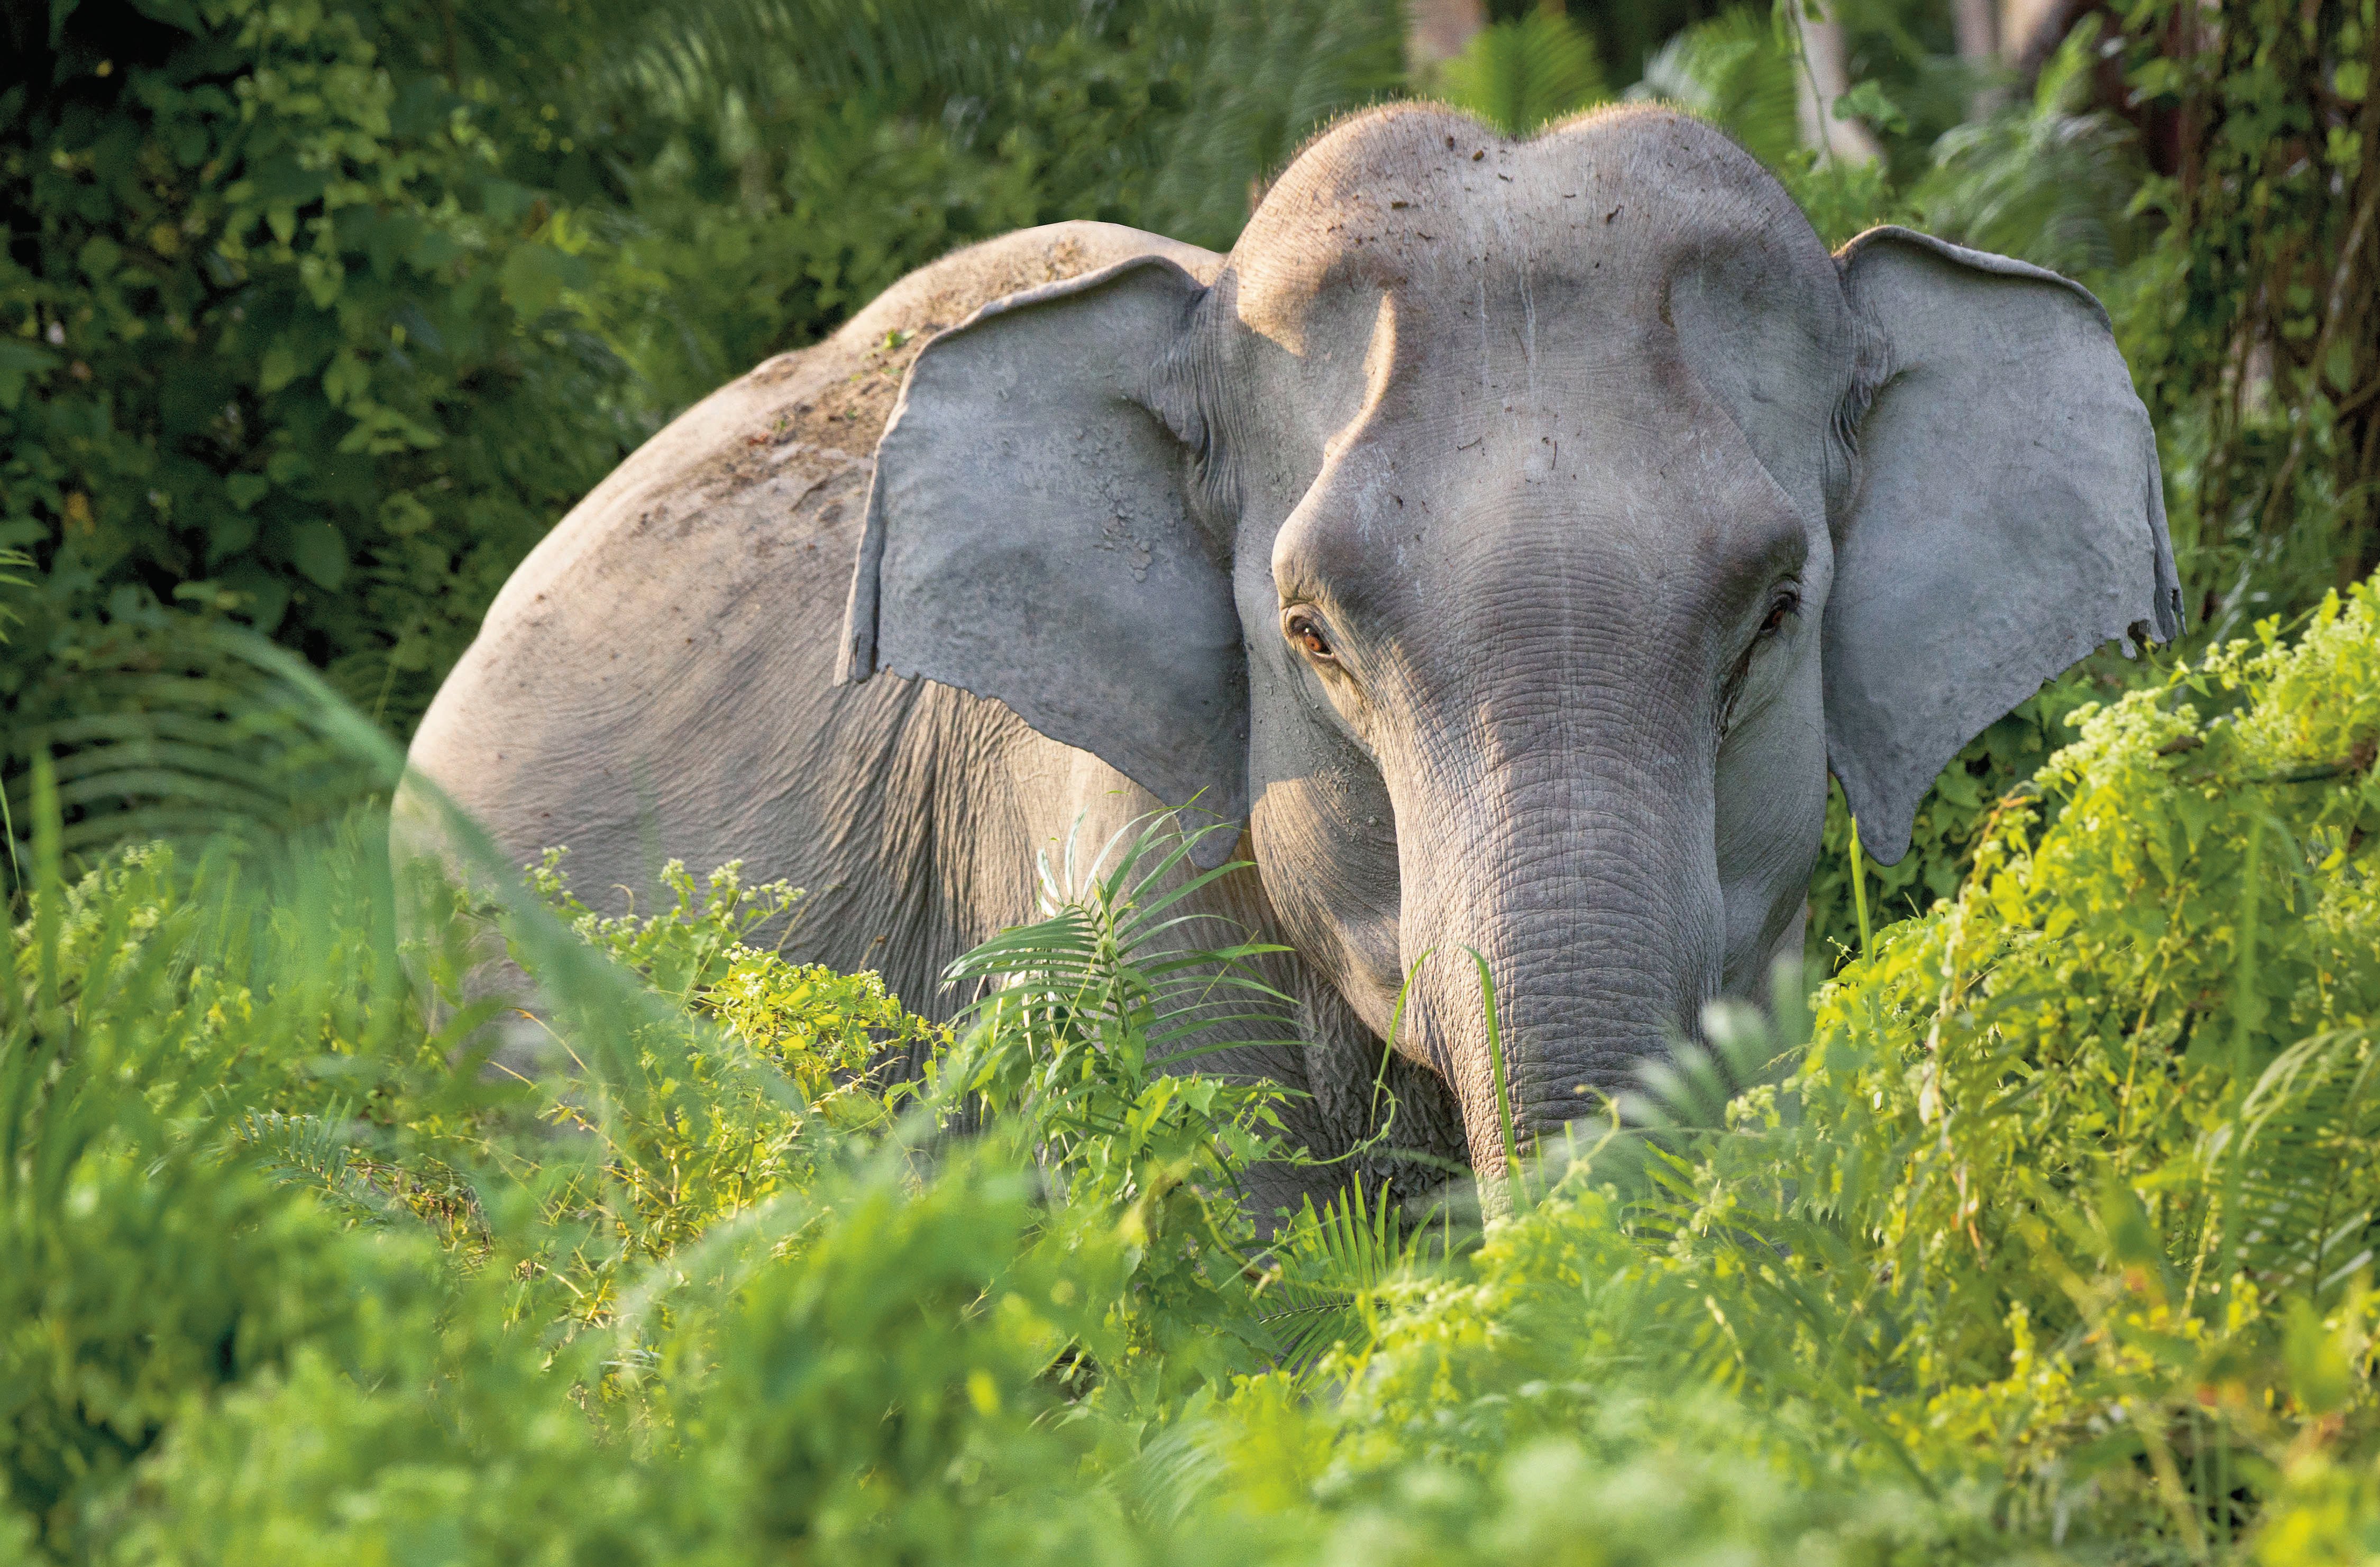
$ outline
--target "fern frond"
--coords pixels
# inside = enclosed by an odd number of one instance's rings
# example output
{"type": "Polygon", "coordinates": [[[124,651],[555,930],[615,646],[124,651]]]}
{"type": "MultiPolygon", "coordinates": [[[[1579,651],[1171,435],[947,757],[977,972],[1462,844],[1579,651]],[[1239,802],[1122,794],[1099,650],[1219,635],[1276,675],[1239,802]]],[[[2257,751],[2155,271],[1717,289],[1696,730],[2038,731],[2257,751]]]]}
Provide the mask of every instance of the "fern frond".
{"type": "Polygon", "coordinates": [[[52,759],[61,810],[61,846],[67,854],[92,855],[127,842],[204,836],[235,840],[274,837],[299,824],[328,820],[365,796],[394,785],[386,746],[359,747],[313,692],[292,684],[257,652],[261,639],[230,626],[193,623],[156,631],[124,631],[96,639],[77,651],[73,711],[51,723],[28,726],[10,737],[9,820],[26,821],[30,774],[15,771],[37,751],[52,759]]]}
{"type": "Polygon", "coordinates": [[[347,1214],[367,1223],[385,1224],[404,1211],[357,1168],[345,1107],[335,1106],[326,1114],[298,1114],[250,1110],[235,1124],[235,1142],[250,1151],[277,1180],[310,1188],[347,1214]]]}
{"type": "Polygon", "coordinates": [[[2201,1157],[2209,1174],[2238,1160],[2233,1212],[2217,1216],[2239,1264],[2272,1288],[2324,1299],[2371,1262],[2380,1233],[2380,1184],[2372,1172],[2371,1149],[2380,1144],[2380,1052],[2367,1029],[2355,1028],[2316,1035],[2287,1050],[2267,1067],[2232,1116],[2207,1138],[2201,1157]]]}

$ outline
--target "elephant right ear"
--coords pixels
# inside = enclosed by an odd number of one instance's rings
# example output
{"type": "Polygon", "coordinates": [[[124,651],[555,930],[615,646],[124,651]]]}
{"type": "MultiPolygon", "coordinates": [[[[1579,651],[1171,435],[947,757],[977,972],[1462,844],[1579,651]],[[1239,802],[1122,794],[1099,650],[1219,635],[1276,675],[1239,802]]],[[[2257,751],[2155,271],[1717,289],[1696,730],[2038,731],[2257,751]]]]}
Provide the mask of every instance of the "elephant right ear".
{"type": "Polygon", "coordinates": [[[1170,806],[1190,802],[1226,819],[1245,814],[1246,684],[1242,634],[1222,549],[1201,529],[1189,504],[1190,452],[1152,407],[1151,377],[1184,338],[1204,286],[1174,261],[1151,255],[997,300],[933,340],[915,361],[879,447],[848,607],[844,681],[863,681],[878,671],[925,677],[1003,703],[1040,735],[1095,754],[1170,806]]]}

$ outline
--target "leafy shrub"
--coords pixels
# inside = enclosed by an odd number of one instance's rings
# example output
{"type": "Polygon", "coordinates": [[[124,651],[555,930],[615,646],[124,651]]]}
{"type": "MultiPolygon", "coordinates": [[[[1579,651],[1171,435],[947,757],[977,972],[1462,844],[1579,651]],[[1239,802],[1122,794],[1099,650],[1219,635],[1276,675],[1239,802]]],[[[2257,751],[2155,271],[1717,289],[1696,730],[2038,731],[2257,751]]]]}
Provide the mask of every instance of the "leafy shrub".
{"type": "Polygon", "coordinates": [[[2121,694],[2139,674],[2116,657],[2104,656],[2046,686],[1969,743],[1941,773],[1914,815],[1909,851],[1891,867],[1852,855],[1852,820],[1840,786],[1830,782],[1822,851],[1810,885],[1804,961],[1813,973],[1827,974],[1862,952],[1858,896],[1868,900],[1872,926],[1919,915],[1955,893],[1969,872],[1976,848],[2006,797],[2033,776],[2062,745],[2066,717],[2097,695],[2121,694]],[[1855,895],[1854,877],[1864,879],[1865,887],[1855,895]]]}
{"type": "Polygon", "coordinates": [[[100,1503],[171,1426],[190,1396],[249,1382],[300,1350],[342,1358],[369,1318],[426,1294],[435,1269],[434,1249],[401,1239],[378,1245],[344,1234],[334,1215],[301,1193],[274,1184],[251,1161],[222,1160],[227,1107],[210,1089],[240,1077],[239,1058],[260,1041],[227,1026],[224,1010],[249,999],[179,972],[191,911],[172,895],[173,856],[159,851],[135,854],[42,902],[16,937],[0,1010],[0,1481],[34,1537],[65,1559],[89,1541],[100,1503]]]}
{"type": "Polygon", "coordinates": [[[190,609],[235,614],[323,664],[362,706],[401,716],[419,710],[502,578],[550,520],[624,451],[625,427],[603,417],[617,367],[558,301],[586,273],[585,230],[506,173],[490,118],[452,81],[407,68],[383,17],[362,7],[211,0],[165,7],[114,36],[57,12],[53,80],[19,80],[0,95],[1,173],[18,235],[0,275],[11,336],[0,347],[0,544],[32,548],[44,568],[18,656],[0,663],[0,693],[31,723],[69,707],[45,664],[74,622],[190,609]]]}

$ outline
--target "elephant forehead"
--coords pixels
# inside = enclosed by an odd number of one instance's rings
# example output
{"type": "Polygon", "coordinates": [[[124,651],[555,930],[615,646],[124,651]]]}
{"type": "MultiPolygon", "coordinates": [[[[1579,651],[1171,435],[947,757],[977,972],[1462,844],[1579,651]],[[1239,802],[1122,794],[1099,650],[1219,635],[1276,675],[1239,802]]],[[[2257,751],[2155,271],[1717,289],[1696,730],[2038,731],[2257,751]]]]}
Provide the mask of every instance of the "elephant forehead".
{"type": "Polygon", "coordinates": [[[1571,323],[1647,322],[1664,318],[1671,282],[1689,271],[1759,279],[1767,308],[1791,298],[1816,315],[1841,309],[1833,260],[1777,180],[1719,131],[1675,110],[1639,104],[1597,111],[1515,143],[1455,111],[1406,104],[1346,120],[1307,148],[1271,188],[1231,256],[1234,308],[1242,324],[1301,358],[1347,295],[1395,295],[1407,308],[1408,330],[1511,309],[1558,313],[1571,323]]]}

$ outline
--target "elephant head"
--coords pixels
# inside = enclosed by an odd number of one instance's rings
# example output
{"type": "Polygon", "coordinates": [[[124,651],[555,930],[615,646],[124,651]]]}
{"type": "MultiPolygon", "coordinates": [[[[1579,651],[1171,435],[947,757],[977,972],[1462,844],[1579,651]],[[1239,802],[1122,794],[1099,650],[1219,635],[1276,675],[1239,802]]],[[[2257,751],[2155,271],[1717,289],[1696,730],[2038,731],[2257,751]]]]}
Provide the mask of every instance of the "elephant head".
{"type": "Polygon", "coordinates": [[[1799,928],[1832,767],[1878,859],[1901,856],[1916,805],[1954,752],[1998,716],[2105,639],[2172,638],[2180,614],[2152,432],[2096,301],[2054,273],[1888,227],[1829,254],[1779,184],[1722,134],[1658,107],[1598,112],[1515,144],[1450,111],[1404,106],[1357,116],[1318,140],[1273,185],[1213,285],[1151,257],[998,300],[924,349],[881,441],[849,607],[846,679],[918,674],[1000,700],[1042,734],[1094,753],[1160,797],[1246,818],[1263,888],[1294,943],[1375,1034],[1387,1037],[1402,982],[1427,951],[1396,1044],[1442,1073],[1462,1104],[1475,1166],[1494,1171],[1502,1156],[1473,948],[1497,980],[1513,1114],[1536,1129],[1574,1117],[1722,990],[1753,991],[1799,928]]]}

